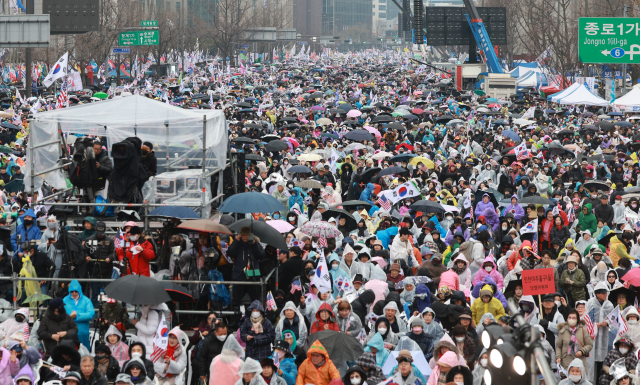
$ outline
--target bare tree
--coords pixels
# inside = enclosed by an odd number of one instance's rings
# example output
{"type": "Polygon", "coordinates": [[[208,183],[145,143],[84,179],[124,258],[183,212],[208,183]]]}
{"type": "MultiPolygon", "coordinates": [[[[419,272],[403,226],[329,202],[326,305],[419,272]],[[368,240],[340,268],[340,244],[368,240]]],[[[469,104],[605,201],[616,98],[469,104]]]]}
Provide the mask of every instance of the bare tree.
{"type": "Polygon", "coordinates": [[[245,38],[244,34],[251,21],[254,14],[253,4],[252,0],[219,0],[206,7],[208,13],[214,17],[214,23],[206,28],[205,37],[209,39],[212,43],[220,49],[223,60],[226,65],[226,57],[233,57],[233,51],[234,45],[244,42],[245,38]]]}

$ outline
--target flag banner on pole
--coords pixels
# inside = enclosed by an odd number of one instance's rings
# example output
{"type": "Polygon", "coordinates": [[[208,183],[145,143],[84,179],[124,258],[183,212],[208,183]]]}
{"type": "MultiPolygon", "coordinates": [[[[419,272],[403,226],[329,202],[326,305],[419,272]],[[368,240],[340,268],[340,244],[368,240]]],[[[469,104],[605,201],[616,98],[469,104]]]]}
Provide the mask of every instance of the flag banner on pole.
{"type": "Polygon", "coordinates": [[[166,352],[168,341],[168,329],[164,315],[160,312],[160,322],[153,340],[153,351],[150,357],[151,361],[155,363],[166,352]]]}

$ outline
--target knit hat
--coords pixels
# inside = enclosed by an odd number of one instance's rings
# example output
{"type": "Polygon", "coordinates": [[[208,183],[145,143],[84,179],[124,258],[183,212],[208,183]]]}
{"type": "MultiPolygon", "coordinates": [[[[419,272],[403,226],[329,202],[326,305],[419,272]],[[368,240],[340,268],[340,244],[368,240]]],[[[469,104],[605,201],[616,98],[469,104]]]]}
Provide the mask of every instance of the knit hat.
{"type": "Polygon", "coordinates": [[[490,286],[489,285],[485,285],[480,292],[480,298],[482,298],[484,296],[493,296],[493,293],[490,286]]]}
{"type": "Polygon", "coordinates": [[[120,385],[122,383],[130,385],[133,385],[133,383],[129,374],[123,373],[121,373],[117,375],[115,383],[116,385],[120,385]]]}

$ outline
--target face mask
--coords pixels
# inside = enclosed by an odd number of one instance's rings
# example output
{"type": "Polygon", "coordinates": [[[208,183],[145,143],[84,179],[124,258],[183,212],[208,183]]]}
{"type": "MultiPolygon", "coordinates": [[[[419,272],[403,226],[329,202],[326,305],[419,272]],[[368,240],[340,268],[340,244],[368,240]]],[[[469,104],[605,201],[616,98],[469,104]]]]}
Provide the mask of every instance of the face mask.
{"type": "Polygon", "coordinates": [[[361,383],[361,379],[359,378],[352,378],[351,377],[350,382],[353,385],[357,385],[361,383]]]}
{"type": "Polygon", "coordinates": [[[637,206],[637,204],[633,203],[632,202],[631,207],[636,208],[637,206]]]}
{"type": "Polygon", "coordinates": [[[569,319],[568,322],[568,324],[572,327],[576,326],[577,322],[577,320],[575,319],[569,319]]]}
{"type": "Polygon", "coordinates": [[[569,375],[568,377],[572,382],[577,383],[581,381],[581,375],[569,375]]]}
{"type": "Polygon", "coordinates": [[[630,350],[627,348],[619,348],[619,352],[624,355],[625,354],[630,350]]]}
{"type": "Polygon", "coordinates": [[[25,319],[25,317],[21,315],[16,315],[15,317],[15,321],[19,323],[22,323],[25,319]]]}
{"type": "Polygon", "coordinates": [[[637,324],[638,322],[638,320],[632,319],[633,320],[628,320],[627,323],[633,325],[637,324]]]}
{"type": "Polygon", "coordinates": [[[458,381],[454,382],[457,384],[455,385],[464,385],[464,382],[457,382],[458,381]]]}
{"type": "Polygon", "coordinates": [[[616,204],[620,204],[622,202],[618,200],[615,201],[616,204]]]}
{"type": "Polygon", "coordinates": [[[491,266],[486,266],[485,269],[485,271],[490,272],[492,271],[493,267],[491,266]]]}
{"type": "Polygon", "coordinates": [[[129,237],[131,241],[137,241],[139,239],[139,235],[132,235],[129,237]]]}
{"type": "Polygon", "coordinates": [[[142,150],[142,155],[148,155],[149,152],[146,150],[142,150]]]}
{"type": "Polygon", "coordinates": [[[528,313],[529,311],[530,313],[530,306],[528,305],[523,305],[522,308],[523,311],[528,313]]]}
{"type": "Polygon", "coordinates": [[[56,228],[56,223],[54,222],[48,222],[47,225],[48,229],[52,229],[52,230],[56,228]]]}
{"type": "Polygon", "coordinates": [[[422,328],[420,327],[415,327],[412,329],[414,333],[418,334],[422,333],[422,328]]]}
{"type": "Polygon", "coordinates": [[[291,222],[295,221],[295,217],[288,217],[288,220],[291,222]]]}
{"type": "Polygon", "coordinates": [[[223,336],[216,336],[218,340],[223,341],[225,341],[227,337],[226,335],[221,335],[223,336]]]}
{"type": "Polygon", "coordinates": [[[31,226],[33,224],[33,220],[24,219],[24,222],[23,220],[24,225],[29,226],[31,226]]]}
{"type": "Polygon", "coordinates": [[[484,358],[479,360],[481,361],[480,362],[481,366],[486,367],[487,367],[488,363],[488,359],[484,358]]]}
{"type": "Polygon", "coordinates": [[[278,214],[274,214],[273,217],[275,219],[280,219],[280,215],[278,214]]]}
{"type": "Polygon", "coordinates": [[[464,342],[465,338],[466,337],[456,337],[456,341],[459,342],[464,342]]]}
{"type": "Polygon", "coordinates": [[[251,313],[251,317],[255,319],[260,317],[261,316],[261,312],[259,311],[252,311],[251,313]]]}
{"type": "Polygon", "coordinates": [[[382,334],[380,335],[385,335],[387,331],[387,329],[385,328],[378,328],[378,333],[382,334]]]}
{"type": "Polygon", "coordinates": [[[332,264],[332,270],[337,270],[339,266],[339,264],[332,264]]]}
{"type": "Polygon", "coordinates": [[[555,305],[558,307],[562,306],[561,305],[561,302],[559,301],[554,301],[555,305]]]}
{"type": "Polygon", "coordinates": [[[142,357],[142,354],[141,353],[135,352],[134,354],[133,352],[131,356],[132,358],[133,359],[142,357]]]}
{"type": "Polygon", "coordinates": [[[508,226],[504,225],[506,226],[502,226],[502,230],[505,231],[507,230],[508,226]]]}

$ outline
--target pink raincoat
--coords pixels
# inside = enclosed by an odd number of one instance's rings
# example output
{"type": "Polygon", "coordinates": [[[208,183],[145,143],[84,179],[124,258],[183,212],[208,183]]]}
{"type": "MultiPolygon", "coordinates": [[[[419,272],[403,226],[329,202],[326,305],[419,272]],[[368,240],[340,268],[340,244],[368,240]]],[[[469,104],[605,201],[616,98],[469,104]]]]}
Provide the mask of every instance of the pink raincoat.
{"type": "Polygon", "coordinates": [[[474,287],[478,282],[483,282],[484,278],[489,274],[496,283],[498,290],[503,290],[503,279],[502,275],[498,272],[497,267],[492,257],[487,256],[484,260],[481,268],[476,274],[473,280],[474,287]],[[487,273],[484,266],[487,263],[491,263],[493,267],[490,273],[487,273]]]}

